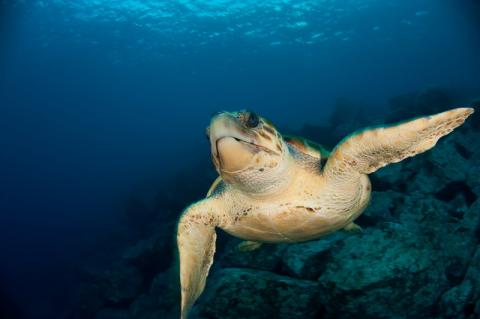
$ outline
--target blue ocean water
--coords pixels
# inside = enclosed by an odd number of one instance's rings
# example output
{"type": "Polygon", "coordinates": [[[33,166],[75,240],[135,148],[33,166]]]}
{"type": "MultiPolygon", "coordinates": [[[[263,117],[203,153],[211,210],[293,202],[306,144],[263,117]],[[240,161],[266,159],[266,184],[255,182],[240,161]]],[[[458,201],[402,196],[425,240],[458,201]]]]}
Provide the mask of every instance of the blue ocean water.
{"type": "Polygon", "coordinates": [[[480,95],[480,2],[471,0],[277,0],[259,1],[203,0],[199,1],[93,0],[2,0],[0,6],[0,298],[5,318],[65,318],[74,308],[83,268],[92,263],[107,264],[113,262],[110,254],[141,235],[132,235],[131,221],[125,213],[132,204],[132,193],[150,198],[160,188],[168,194],[157,201],[164,203],[170,196],[178,200],[170,205],[173,215],[200,195],[196,189],[208,186],[215,177],[214,169],[207,164],[210,154],[204,131],[212,114],[220,110],[252,109],[267,117],[284,130],[299,131],[306,124],[326,126],[340,97],[362,106],[364,121],[375,123],[386,113],[389,99],[398,95],[436,87],[446,88],[463,102],[480,95]],[[210,180],[192,178],[191,171],[197,169],[207,171],[210,180]]]}

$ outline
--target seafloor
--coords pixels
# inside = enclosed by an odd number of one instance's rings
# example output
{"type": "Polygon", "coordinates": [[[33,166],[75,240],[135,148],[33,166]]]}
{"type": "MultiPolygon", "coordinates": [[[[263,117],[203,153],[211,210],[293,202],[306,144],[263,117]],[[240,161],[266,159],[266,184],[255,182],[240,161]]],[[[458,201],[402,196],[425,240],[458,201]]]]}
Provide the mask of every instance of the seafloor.
{"type": "MultiPolygon", "coordinates": [[[[363,228],[363,232],[351,233],[341,231],[318,240],[299,244],[265,245],[254,252],[238,252],[235,247],[239,240],[221,233],[217,245],[217,256],[204,294],[195,308],[192,318],[283,318],[480,318],[480,141],[480,114],[474,114],[464,126],[440,141],[433,150],[380,170],[372,176],[373,194],[371,205],[357,221],[363,228]]],[[[103,319],[137,318],[141,319],[178,318],[179,299],[177,262],[174,242],[177,218],[184,206],[204,195],[215,176],[206,160],[201,159],[188,171],[176,176],[153,196],[136,196],[131,199],[127,211],[129,226],[124,235],[129,243],[108,266],[85,269],[82,273],[82,283],[78,301],[69,315],[70,319],[90,318],[103,319]]],[[[460,106],[480,106],[480,101],[466,98],[443,89],[432,89],[391,98],[389,112],[383,121],[391,122],[423,114],[429,114],[460,106]]],[[[297,133],[332,146],[349,132],[371,123],[351,111],[348,101],[340,100],[328,127],[306,126],[297,133]]]]}

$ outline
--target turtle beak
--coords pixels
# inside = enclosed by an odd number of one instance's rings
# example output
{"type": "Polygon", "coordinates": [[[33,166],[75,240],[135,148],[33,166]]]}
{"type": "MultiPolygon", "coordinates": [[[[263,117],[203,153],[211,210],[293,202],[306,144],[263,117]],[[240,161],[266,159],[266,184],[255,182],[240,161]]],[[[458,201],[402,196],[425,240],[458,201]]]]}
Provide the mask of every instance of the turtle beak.
{"type": "Polygon", "coordinates": [[[218,149],[218,144],[221,139],[226,138],[232,138],[238,141],[247,143],[254,144],[255,142],[253,138],[249,136],[248,131],[239,121],[239,120],[235,113],[225,112],[221,112],[214,115],[207,130],[211,146],[211,151],[213,160],[216,166],[220,166],[220,157],[218,149]]]}
{"type": "Polygon", "coordinates": [[[219,140],[225,137],[232,137],[237,139],[244,140],[248,141],[250,139],[246,138],[245,134],[246,133],[242,134],[240,125],[236,117],[233,113],[227,112],[222,112],[215,114],[211,121],[210,125],[207,129],[207,134],[209,134],[209,138],[211,145],[212,156],[218,157],[218,149],[217,145],[219,140]]]}

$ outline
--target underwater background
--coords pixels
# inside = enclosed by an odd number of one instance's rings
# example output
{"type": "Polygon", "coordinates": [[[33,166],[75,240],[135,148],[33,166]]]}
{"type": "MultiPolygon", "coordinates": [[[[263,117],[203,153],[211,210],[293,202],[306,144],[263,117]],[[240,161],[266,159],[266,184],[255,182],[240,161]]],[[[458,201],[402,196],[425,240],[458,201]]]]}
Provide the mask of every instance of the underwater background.
{"type": "MultiPolygon", "coordinates": [[[[261,1],[205,0],[50,0],[0,0],[0,318],[178,318],[179,292],[175,242],[176,220],[185,206],[203,197],[216,177],[204,131],[214,111],[251,109],[271,120],[284,133],[297,134],[332,147],[346,135],[361,127],[397,121],[463,106],[480,107],[480,0],[269,0],[261,1]]],[[[191,318],[480,318],[480,115],[475,113],[464,126],[440,141],[433,150],[376,172],[372,177],[374,194],[370,206],[357,222],[365,229],[360,233],[339,232],[316,241],[291,245],[266,245],[256,251],[240,253],[234,247],[240,240],[221,234],[217,244],[217,256],[206,288],[191,318]]]]}

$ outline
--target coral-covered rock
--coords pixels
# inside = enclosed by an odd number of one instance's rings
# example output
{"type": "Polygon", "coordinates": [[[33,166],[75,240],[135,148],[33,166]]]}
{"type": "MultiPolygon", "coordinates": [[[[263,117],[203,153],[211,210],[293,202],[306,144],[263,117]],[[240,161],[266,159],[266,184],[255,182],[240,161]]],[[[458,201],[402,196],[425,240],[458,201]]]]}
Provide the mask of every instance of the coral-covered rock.
{"type": "Polygon", "coordinates": [[[213,319],[245,318],[260,319],[267,319],[274,318],[285,319],[316,318],[322,313],[322,307],[319,301],[318,282],[296,279],[267,272],[248,269],[226,268],[218,274],[218,280],[210,288],[209,294],[205,299],[200,313],[202,317],[213,319]]]}

